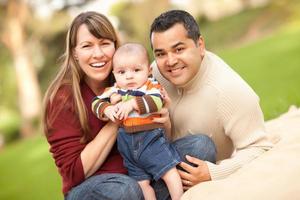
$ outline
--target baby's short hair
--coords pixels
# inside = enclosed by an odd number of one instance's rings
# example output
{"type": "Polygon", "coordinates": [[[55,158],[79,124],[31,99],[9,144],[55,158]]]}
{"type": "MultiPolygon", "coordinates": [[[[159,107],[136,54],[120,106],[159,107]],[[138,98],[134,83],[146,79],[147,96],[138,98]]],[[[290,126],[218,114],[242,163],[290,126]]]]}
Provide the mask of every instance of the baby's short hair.
{"type": "Polygon", "coordinates": [[[131,55],[136,56],[144,56],[145,60],[146,60],[148,65],[150,64],[150,61],[148,53],[146,49],[142,44],[136,43],[126,43],[122,45],[121,45],[116,51],[113,58],[113,63],[115,59],[116,59],[120,56],[127,56],[131,55]]]}

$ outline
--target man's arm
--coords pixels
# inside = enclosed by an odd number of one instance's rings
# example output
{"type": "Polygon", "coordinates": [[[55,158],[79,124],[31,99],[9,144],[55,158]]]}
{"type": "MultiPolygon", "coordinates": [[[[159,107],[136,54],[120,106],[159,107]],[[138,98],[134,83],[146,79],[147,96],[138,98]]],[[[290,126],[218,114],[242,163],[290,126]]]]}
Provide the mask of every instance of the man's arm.
{"type": "Polygon", "coordinates": [[[266,151],[272,148],[273,144],[265,131],[263,115],[262,111],[259,105],[259,99],[255,93],[247,87],[247,88],[240,86],[233,91],[222,90],[218,101],[217,114],[219,123],[223,128],[226,134],[232,141],[235,152],[230,158],[220,161],[216,164],[194,158],[190,162],[198,165],[198,167],[194,167],[189,168],[184,164],[181,165],[184,169],[188,171],[192,177],[188,176],[183,172],[181,173],[181,177],[188,180],[189,187],[201,182],[211,180],[215,180],[222,179],[233,173],[244,165],[248,163],[266,151]]]}

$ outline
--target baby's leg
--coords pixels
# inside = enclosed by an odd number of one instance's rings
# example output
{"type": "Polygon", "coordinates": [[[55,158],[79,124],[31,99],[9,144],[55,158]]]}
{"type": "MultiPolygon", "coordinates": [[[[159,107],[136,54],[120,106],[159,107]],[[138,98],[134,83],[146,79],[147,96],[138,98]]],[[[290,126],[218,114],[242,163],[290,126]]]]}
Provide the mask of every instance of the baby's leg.
{"type": "Polygon", "coordinates": [[[148,180],[141,180],[143,181],[138,181],[138,183],[140,186],[142,190],[144,197],[145,200],[156,200],[155,192],[154,191],[150,184],[150,181],[148,180]]]}
{"type": "Polygon", "coordinates": [[[162,176],[162,178],[166,184],[167,186],[172,200],[179,200],[180,198],[183,194],[183,189],[181,179],[177,170],[175,167],[173,167],[162,176]]]}

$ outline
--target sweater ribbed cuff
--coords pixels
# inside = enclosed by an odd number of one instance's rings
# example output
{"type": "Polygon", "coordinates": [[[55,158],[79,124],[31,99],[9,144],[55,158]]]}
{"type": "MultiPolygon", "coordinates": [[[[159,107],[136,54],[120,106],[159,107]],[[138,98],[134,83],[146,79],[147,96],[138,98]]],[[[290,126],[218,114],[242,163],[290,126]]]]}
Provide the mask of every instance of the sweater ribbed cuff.
{"type": "Polygon", "coordinates": [[[212,180],[219,180],[224,178],[228,176],[232,173],[232,169],[227,169],[227,170],[222,167],[222,166],[208,162],[207,160],[206,162],[210,173],[211,179],[212,180]]]}
{"type": "Polygon", "coordinates": [[[225,178],[235,172],[246,164],[250,163],[253,160],[266,151],[266,150],[259,147],[254,147],[246,149],[237,152],[235,156],[226,160],[222,161],[221,163],[215,164],[205,161],[206,162],[209,169],[210,175],[212,180],[217,180],[225,178]]]}
{"type": "Polygon", "coordinates": [[[143,97],[137,96],[139,97],[135,97],[135,101],[136,100],[139,112],[139,114],[145,114],[147,112],[146,109],[144,102],[143,97]]]}

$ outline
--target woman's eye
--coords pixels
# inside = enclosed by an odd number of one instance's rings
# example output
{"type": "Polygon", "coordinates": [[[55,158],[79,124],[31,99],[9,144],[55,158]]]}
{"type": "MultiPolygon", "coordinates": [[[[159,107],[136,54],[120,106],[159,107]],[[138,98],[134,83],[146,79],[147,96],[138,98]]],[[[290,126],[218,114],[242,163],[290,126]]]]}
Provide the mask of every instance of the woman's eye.
{"type": "Polygon", "coordinates": [[[89,45],[88,43],[87,45],[83,45],[82,48],[87,48],[91,46],[89,45]]]}
{"type": "Polygon", "coordinates": [[[118,74],[122,74],[121,75],[125,73],[125,71],[119,71],[118,74]]]}
{"type": "Polygon", "coordinates": [[[103,40],[105,41],[101,41],[100,44],[100,45],[105,46],[111,45],[113,43],[109,40],[103,40]]]}
{"type": "Polygon", "coordinates": [[[134,72],[138,72],[142,70],[139,69],[135,69],[134,72]]]}

